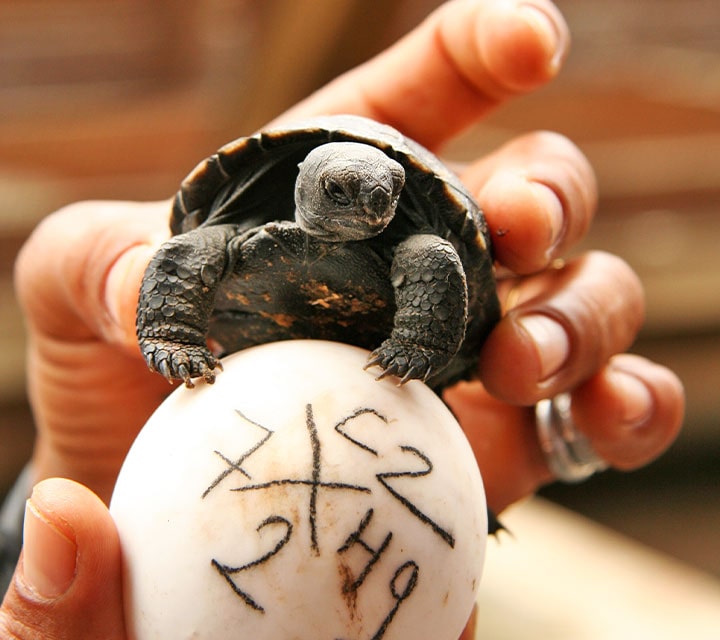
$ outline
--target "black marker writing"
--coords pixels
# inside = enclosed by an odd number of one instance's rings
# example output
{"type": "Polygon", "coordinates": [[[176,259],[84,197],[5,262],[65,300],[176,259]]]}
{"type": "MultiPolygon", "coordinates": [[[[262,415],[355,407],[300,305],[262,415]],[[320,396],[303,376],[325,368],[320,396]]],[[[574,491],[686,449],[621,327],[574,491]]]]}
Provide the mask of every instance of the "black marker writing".
{"type": "Polygon", "coordinates": [[[396,602],[376,633],[372,636],[372,640],[381,640],[385,634],[390,624],[396,615],[402,603],[411,595],[417,584],[419,572],[419,566],[411,560],[406,562],[397,569],[391,581],[390,586],[391,593],[396,602]],[[404,586],[400,589],[400,584],[401,580],[405,580],[404,586]]]}
{"type": "MultiPolygon", "coordinates": [[[[251,484],[231,489],[240,492],[263,490],[285,485],[305,486],[309,488],[308,507],[308,515],[310,530],[311,549],[316,555],[320,553],[317,531],[317,503],[320,490],[340,490],[371,493],[370,488],[347,483],[322,481],[321,452],[321,443],[314,417],[312,405],[307,403],[305,414],[305,423],[311,446],[311,469],[309,478],[282,478],[251,484]]],[[[225,477],[231,472],[239,469],[241,464],[251,455],[263,446],[275,432],[255,422],[247,420],[253,424],[265,430],[267,435],[213,482],[203,495],[207,495],[225,477]]],[[[225,456],[218,454],[226,461],[225,456]]],[[[242,413],[238,412],[241,416],[246,417],[242,413]]],[[[248,473],[243,474],[249,478],[248,473]]]]}
{"type": "MultiPolygon", "coordinates": [[[[228,490],[233,492],[264,491],[283,486],[295,486],[308,492],[306,504],[311,553],[319,557],[321,548],[318,534],[322,492],[329,490],[371,494],[380,487],[451,548],[455,545],[455,537],[399,489],[409,486],[401,479],[416,479],[432,475],[434,467],[429,456],[414,446],[401,445],[389,456],[371,443],[373,423],[355,421],[367,416],[384,430],[391,421],[377,410],[367,407],[357,408],[334,424],[334,432],[378,461],[372,463],[398,469],[395,459],[403,456],[406,464],[400,467],[401,471],[384,471],[377,473],[377,466],[367,475],[374,476],[378,484],[366,486],[338,481],[323,481],[323,437],[337,437],[318,428],[312,403],[305,406],[304,425],[310,448],[310,461],[303,463],[304,471],[277,477],[254,478],[244,466],[250,457],[262,449],[274,435],[280,438],[280,433],[248,418],[240,411],[236,412],[239,417],[263,432],[254,444],[238,457],[217,451],[213,452],[227,465],[202,493],[203,500],[231,474],[241,481],[228,490]]],[[[387,584],[391,607],[370,640],[382,640],[403,604],[410,596],[418,584],[420,569],[416,560],[406,560],[407,556],[393,541],[394,533],[386,527],[376,538],[370,530],[385,526],[382,522],[378,525],[374,510],[370,507],[336,551],[342,575],[342,594],[353,615],[359,592],[383,575],[382,566],[389,570],[393,567],[392,556],[398,551],[405,556],[387,584]],[[355,558],[351,569],[349,558],[355,558]]],[[[212,559],[211,564],[246,606],[255,611],[265,614],[265,607],[245,589],[241,588],[242,574],[268,562],[286,546],[293,534],[293,524],[282,515],[276,514],[266,518],[255,530],[259,533],[270,526],[271,536],[278,532],[272,547],[255,560],[236,566],[212,559]]],[[[276,465],[268,468],[283,468],[276,465]]]]}
{"type": "Polygon", "coordinates": [[[288,542],[292,534],[293,526],[288,520],[280,516],[271,516],[262,522],[256,529],[258,533],[264,528],[271,525],[280,524],[284,525],[286,530],[284,535],[275,545],[272,549],[259,558],[238,567],[234,567],[221,563],[214,559],[211,562],[212,566],[220,573],[234,591],[248,606],[257,611],[264,613],[265,609],[251,596],[246,592],[241,589],[233,579],[232,576],[267,562],[271,558],[277,554],[288,542]]]}
{"type": "Polygon", "coordinates": [[[452,548],[454,548],[455,541],[452,535],[419,509],[417,506],[391,486],[388,480],[397,478],[408,477],[416,478],[425,476],[431,473],[433,469],[432,463],[428,457],[417,449],[406,445],[401,447],[401,451],[411,453],[422,460],[426,466],[425,470],[417,471],[389,472],[376,474],[376,477],[389,493],[408,509],[412,514],[426,524],[448,544],[452,548]]]}
{"type": "Polygon", "coordinates": [[[320,459],[321,447],[314,418],[311,404],[306,404],[306,426],[309,432],[312,449],[312,479],[309,502],[309,518],[311,534],[311,548],[317,555],[319,552],[317,537],[317,501],[321,470],[320,459]]]}
{"type": "MultiPolygon", "coordinates": [[[[391,486],[389,480],[395,478],[417,478],[429,475],[433,471],[433,466],[429,457],[416,448],[408,445],[400,446],[401,451],[412,454],[421,459],[425,465],[425,469],[417,471],[388,472],[378,473],[375,477],[387,491],[416,517],[426,524],[452,548],[454,548],[455,541],[453,536],[425,513],[405,496],[391,486]]],[[[373,408],[359,408],[335,425],[335,431],[361,449],[378,458],[378,451],[367,443],[349,434],[345,428],[351,421],[368,414],[374,415],[386,424],[390,423],[386,417],[373,408]]]]}
{"type": "Polygon", "coordinates": [[[388,546],[392,538],[392,532],[388,533],[383,541],[377,549],[373,548],[361,537],[373,517],[373,510],[369,509],[361,521],[357,529],[349,535],[344,543],[338,550],[338,554],[342,554],[346,552],[355,545],[359,545],[370,554],[370,559],[357,577],[351,581],[350,576],[346,577],[345,583],[342,590],[346,593],[358,590],[372,569],[388,546]]]}
{"type": "Polygon", "coordinates": [[[216,450],[214,453],[220,457],[228,464],[228,468],[215,478],[202,494],[203,499],[214,489],[228,476],[236,470],[250,480],[251,477],[241,466],[245,460],[262,447],[272,436],[274,432],[260,424],[253,421],[248,418],[239,410],[234,410],[242,419],[263,430],[265,434],[263,438],[241,456],[238,460],[234,462],[216,450]]]}
{"type": "Polygon", "coordinates": [[[364,415],[373,415],[386,424],[388,423],[388,419],[376,410],[371,408],[360,408],[355,410],[352,414],[348,416],[339,422],[334,427],[335,431],[351,442],[355,445],[377,457],[378,451],[358,439],[353,437],[347,433],[344,428],[348,423],[364,415]]]}

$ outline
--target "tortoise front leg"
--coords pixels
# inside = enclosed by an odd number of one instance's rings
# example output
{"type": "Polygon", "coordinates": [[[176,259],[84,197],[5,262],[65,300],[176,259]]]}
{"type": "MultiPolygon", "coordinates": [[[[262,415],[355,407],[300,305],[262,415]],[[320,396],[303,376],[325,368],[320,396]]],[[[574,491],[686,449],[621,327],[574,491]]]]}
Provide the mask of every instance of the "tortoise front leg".
{"type": "Polygon", "coordinates": [[[451,244],[435,235],[419,234],[408,238],[397,246],[391,269],[391,277],[395,292],[396,310],[392,334],[371,354],[367,367],[378,365],[384,370],[380,377],[397,374],[403,383],[411,379],[425,380],[445,368],[461,346],[465,333],[468,311],[468,299],[466,279],[459,256],[451,244]]]}
{"type": "Polygon", "coordinates": [[[236,228],[227,224],[192,231],[173,237],[162,245],[147,267],[141,286],[137,314],[137,335],[142,353],[150,369],[160,373],[169,380],[182,379],[188,387],[193,387],[192,378],[202,377],[211,384],[215,378],[214,370],[220,364],[207,347],[206,338],[216,292],[231,260],[228,248],[230,241],[236,234],[236,228]]]}

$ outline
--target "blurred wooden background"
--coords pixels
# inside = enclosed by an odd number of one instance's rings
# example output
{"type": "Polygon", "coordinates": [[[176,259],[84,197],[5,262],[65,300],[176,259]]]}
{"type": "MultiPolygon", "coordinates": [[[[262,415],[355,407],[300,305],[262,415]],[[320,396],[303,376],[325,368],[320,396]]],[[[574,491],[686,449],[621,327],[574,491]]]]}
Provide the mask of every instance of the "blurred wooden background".
{"type": "MultiPolygon", "coordinates": [[[[12,289],[13,258],[35,224],[46,214],[76,199],[158,199],[170,196],[189,169],[224,142],[251,131],[336,74],[383,49],[440,3],[436,0],[397,0],[373,3],[352,0],[195,0],[183,3],[135,0],[0,0],[0,378],[0,494],[6,489],[29,454],[33,429],[24,389],[24,330],[12,289]]],[[[685,380],[689,403],[685,432],[670,452],[648,469],[631,474],[607,473],[578,488],[551,487],[544,494],[640,540],[720,575],[720,350],[720,4],[715,0],[558,0],[575,36],[572,53],[560,78],[548,88],[504,108],[447,150],[456,159],[475,157],[520,132],[541,128],[561,131],[578,142],[596,167],[602,194],[598,218],[586,245],[621,254],[642,275],[648,293],[648,322],[635,350],[674,367],[685,380]]]]}

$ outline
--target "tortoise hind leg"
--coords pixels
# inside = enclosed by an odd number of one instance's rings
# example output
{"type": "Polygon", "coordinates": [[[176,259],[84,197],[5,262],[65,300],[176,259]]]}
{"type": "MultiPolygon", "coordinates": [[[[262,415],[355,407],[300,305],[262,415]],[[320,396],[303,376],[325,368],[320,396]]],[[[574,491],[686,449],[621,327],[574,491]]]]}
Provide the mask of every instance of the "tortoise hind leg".
{"type": "Polygon", "coordinates": [[[451,244],[437,236],[429,234],[412,235],[397,246],[391,269],[391,279],[394,287],[397,310],[394,317],[394,326],[390,336],[371,354],[367,367],[378,365],[384,370],[380,377],[397,374],[403,383],[411,379],[425,380],[447,366],[460,347],[464,338],[468,311],[468,299],[466,279],[459,256],[451,244]]]}

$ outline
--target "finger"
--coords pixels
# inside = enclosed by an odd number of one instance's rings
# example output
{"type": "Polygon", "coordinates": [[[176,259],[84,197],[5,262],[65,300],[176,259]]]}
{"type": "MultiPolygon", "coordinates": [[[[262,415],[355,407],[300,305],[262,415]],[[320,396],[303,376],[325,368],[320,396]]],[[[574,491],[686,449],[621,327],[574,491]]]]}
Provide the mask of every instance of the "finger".
{"type": "Polygon", "coordinates": [[[68,640],[80,638],[102,638],[110,640],[123,640],[125,636],[122,602],[120,547],[114,523],[103,503],[86,488],[70,481],[55,479],[36,485],[26,510],[23,553],[14,577],[0,610],[0,636],[19,639],[68,640]]]}
{"type": "MultiPolygon", "coordinates": [[[[621,469],[633,469],[647,464],[668,448],[677,435],[681,426],[685,402],[682,384],[671,371],[640,357],[624,354],[618,356],[572,394],[572,415],[578,429],[587,436],[596,452],[612,466],[621,469]]],[[[482,474],[489,506],[497,512],[537,490],[541,486],[555,480],[549,470],[537,436],[534,409],[510,406],[491,396],[479,382],[460,384],[445,392],[444,397],[460,422],[472,446],[482,474]]]]}
{"type": "Polygon", "coordinates": [[[561,269],[549,269],[544,273],[519,280],[508,292],[509,282],[500,287],[501,298],[514,304],[490,335],[481,351],[479,371],[486,388],[496,397],[512,404],[531,405],[541,399],[575,387],[599,370],[611,356],[626,350],[634,340],[644,318],[644,297],[642,287],[637,277],[627,264],[617,257],[601,252],[590,252],[570,262],[561,269]]]}
{"type": "Polygon", "coordinates": [[[432,149],[437,147],[511,96],[536,88],[556,76],[569,44],[568,27],[557,9],[547,0],[457,0],[444,4],[408,35],[374,59],[340,77],[282,116],[281,122],[320,114],[351,113],[367,116],[390,124],[432,149]]]}
{"type": "Polygon", "coordinates": [[[597,204],[597,184],[592,167],[579,149],[564,136],[547,132],[535,132],[517,138],[463,171],[461,177],[472,192],[476,194],[491,231],[495,258],[506,268],[517,274],[529,274],[543,269],[555,258],[561,256],[584,237],[591,223],[597,204]]]}
{"type": "Polygon", "coordinates": [[[82,202],[69,206],[46,218],[35,230],[19,255],[15,271],[18,296],[33,329],[47,335],[78,340],[100,336],[109,342],[137,350],[134,334],[134,318],[140,284],[145,267],[160,241],[168,236],[169,203],[82,202]]]}
{"type": "Polygon", "coordinates": [[[55,476],[75,478],[108,501],[124,455],[143,424],[171,389],[161,377],[149,375],[135,338],[134,318],[142,272],[161,238],[167,235],[167,204],[83,203],[66,208],[44,220],[23,248],[16,265],[16,290],[26,315],[29,331],[28,370],[29,390],[34,400],[34,416],[38,431],[33,459],[39,479],[55,476]]]}
{"type": "Polygon", "coordinates": [[[573,420],[589,439],[595,451],[612,466],[621,469],[632,469],[649,462],[662,453],[675,439],[681,426],[684,413],[684,392],[680,380],[668,369],[635,355],[623,354],[613,358],[607,366],[574,391],[572,395],[572,410],[573,420]]]}
{"type": "Polygon", "coordinates": [[[458,420],[470,442],[482,475],[488,506],[496,513],[522,498],[532,494],[542,485],[553,480],[545,461],[534,428],[531,411],[526,408],[509,405],[490,395],[479,381],[460,383],[445,391],[443,397],[458,420]]]}
{"type": "Polygon", "coordinates": [[[469,620],[459,640],[473,640],[475,637],[477,614],[477,606],[474,606],[469,620]]]}

